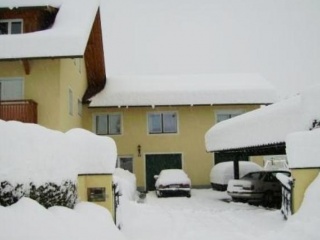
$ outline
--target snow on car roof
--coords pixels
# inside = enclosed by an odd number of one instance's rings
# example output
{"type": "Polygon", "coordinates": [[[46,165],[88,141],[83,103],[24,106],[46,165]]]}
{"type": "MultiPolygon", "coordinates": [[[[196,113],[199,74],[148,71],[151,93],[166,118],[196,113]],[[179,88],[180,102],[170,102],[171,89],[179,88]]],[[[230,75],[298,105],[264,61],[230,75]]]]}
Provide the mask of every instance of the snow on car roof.
{"type": "Polygon", "coordinates": [[[141,75],[143,76],[131,75],[113,76],[107,77],[107,82],[105,88],[99,93],[91,99],[90,107],[113,106],[119,107],[124,106],[144,106],[179,105],[223,104],[258,104],[271,103],[277,101],[277,93],[275,87],[258,74],[250,73],[245,74],[202,74],[180,75],[141,75]]]}
{"type": "Polygon", "coordinates": [[[161,185],[178,184],[191,184],[191,182],[187,175],[183,170],[179,169],[167,169],[161,171],[159,176],[156,182],[156,187],[160,186],[161,185]]]}
{"type": "Polygon", "coordinates": [[[38,58],[47,57],[60,57],[83,56],[94,20],[99,6],[99,0],[62,0],[58,1],[42,0],[38,0],[34,2],[25,0],[21,2],[17,0],[13,1],[9,1],[1,2],[0,7],[13,7],[53,5],[56,7],[60,6],[59,10],[52,28],[41,31],[23,34],[1,35],[0,38],[0,59],[38,58]]]}
{"type": "MultiPolygon", "coordinates": [[[[234,170],[233,161],[228,161],[230,162],[224,162],[216,164],[212,169],[210,173],[210,180],[212,183],[221,184],[227,184],[229,180],[234,178],[234,170]]],[[[239,168],[240,178],[249,172],[255,171],[262,170],[262,167],[255,163],[247,161],[239,161],[239,168]]]]}

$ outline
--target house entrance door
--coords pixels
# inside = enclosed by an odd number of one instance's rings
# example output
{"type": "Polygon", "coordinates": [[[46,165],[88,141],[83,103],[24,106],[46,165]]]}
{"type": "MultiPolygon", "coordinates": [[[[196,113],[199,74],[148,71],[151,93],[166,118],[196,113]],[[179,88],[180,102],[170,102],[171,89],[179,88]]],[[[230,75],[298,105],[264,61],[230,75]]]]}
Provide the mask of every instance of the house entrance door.
{"type": "Polygon", "coordinates": [[[182,155],[180,154],[147,154],[146,157],[146,190],[150,191],[155,190],[155,182],[154,175],[158,175],[162,169],[182,169],[182,155]]]}

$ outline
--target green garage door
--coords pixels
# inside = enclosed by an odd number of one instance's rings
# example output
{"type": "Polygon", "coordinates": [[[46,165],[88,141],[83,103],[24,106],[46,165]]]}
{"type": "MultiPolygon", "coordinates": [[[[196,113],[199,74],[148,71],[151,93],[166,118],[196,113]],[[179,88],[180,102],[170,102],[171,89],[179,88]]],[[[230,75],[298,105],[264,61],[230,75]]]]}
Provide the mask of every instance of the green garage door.
{"type": "Polygon", "coordinates": [[[146,155],[146,187],[148,191],[156,189],[155,188],[155,182],[154,175],[158,175],[162,169],[182,169],[182,158],[181,154],[153,154],[151,155],[146,155]]]}

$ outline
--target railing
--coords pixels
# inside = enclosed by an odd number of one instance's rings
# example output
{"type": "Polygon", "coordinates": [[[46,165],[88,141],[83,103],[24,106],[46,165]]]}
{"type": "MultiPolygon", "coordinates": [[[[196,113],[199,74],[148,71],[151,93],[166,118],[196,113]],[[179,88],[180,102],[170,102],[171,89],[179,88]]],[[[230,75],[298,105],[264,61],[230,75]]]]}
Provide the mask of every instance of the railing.
{"type": "Polygon", "coordinates": [[[282,185],[282,201],[281,212],[286,220],[293,214],[293,198],[294,180],[290,177],[288,177],[283,174],[277,174],[277,178],[278,178],[282,185]]]}
{"type": "Polygon", "coordinates": [[[8,121],[11,120],[19,121],[27,123],[37,123],[37,103],[32,100],[9,100],[5,101],[0,101],[0,119],[8,121]]]}

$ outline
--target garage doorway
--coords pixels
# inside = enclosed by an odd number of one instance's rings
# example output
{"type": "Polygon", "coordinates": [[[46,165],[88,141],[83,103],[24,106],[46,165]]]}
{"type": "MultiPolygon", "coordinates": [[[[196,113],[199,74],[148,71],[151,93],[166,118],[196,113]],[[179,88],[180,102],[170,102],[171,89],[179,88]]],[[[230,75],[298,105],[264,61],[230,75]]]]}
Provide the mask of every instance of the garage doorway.
{"type": "Polygon", "coordinates": [[[147,154],[146,157],[146,190],[149,191],[155,190],[155,182],[154,175],[158,175],[162,169],[182,169],[182,154],[147,154]]]}

